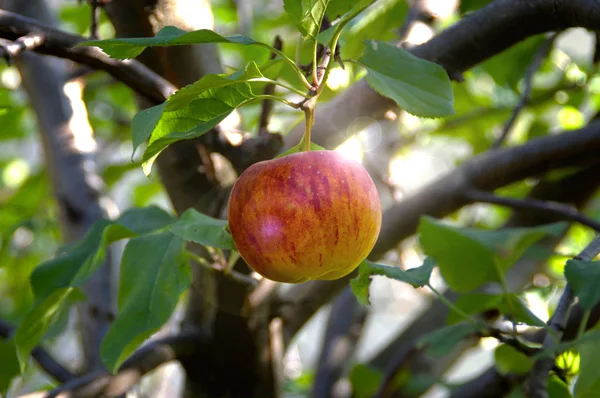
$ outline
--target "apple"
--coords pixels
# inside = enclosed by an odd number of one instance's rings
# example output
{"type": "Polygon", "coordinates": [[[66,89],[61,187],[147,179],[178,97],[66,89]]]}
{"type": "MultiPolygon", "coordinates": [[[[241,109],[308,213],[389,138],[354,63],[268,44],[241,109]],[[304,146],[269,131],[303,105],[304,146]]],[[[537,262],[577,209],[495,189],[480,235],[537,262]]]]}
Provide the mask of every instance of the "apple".
{"type": "Polygon", "coordinates": [[[289,283],[299,283],[314,279],[327,280],[338,279],[352,272],[368,255],[374,246],[380,230],[382,214],[379,196],[373,181],[361,164],[333,151],[322,150],[295,153],[271,160],[256,163],[242,173],[234,185],[229,199],[228,208],[229,229],[240,255],[253,270],[271,280],[289,283]]]}

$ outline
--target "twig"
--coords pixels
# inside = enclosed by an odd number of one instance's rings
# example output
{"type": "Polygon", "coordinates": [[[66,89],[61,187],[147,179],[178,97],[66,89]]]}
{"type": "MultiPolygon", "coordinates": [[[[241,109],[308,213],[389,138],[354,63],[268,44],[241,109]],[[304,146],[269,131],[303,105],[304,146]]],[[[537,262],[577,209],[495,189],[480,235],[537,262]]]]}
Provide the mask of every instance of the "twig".
{"type": "Polygon", "coordinates": [[[187,251],[189,257],[195,261],[196,263],[209,270],[213,272],[221,273],[226,276],[237,282],[249,285],[253,287],[258,286],[258,280],[252,277],[231,269],[226,272],[224,267],[218,268],[211,264],[205,259],[189,251],[187,251]]]}
{"type": "MultiPolygon", "coordinates": [[[[268,134],[268,125],[272,114],[273,106],[273,100],[266,99],[262,101],[261,115],[260,113],[258,132],[258,136],[268,134]]],[[[268,84],[264,87],[263,94],[268,95],[273,95],[275,92],[275,84],[268,84]]],[[[279,35],[276,35],[274,42],[273,47],[278,50],[282,50],[282,41],[279,35]]],[[[277,55],[275,52],[271,52],[270,57],[271,60],[275,59],[277,55]]]]}
{"type": "Polygon", "coordinates": [[[98,39],[98,31],[97,33],[99,23],[100,11],[100,7],[103,3],[103,0],[90,0],[91,11],[90,26],[90,39],[95,40],[93,39],[98,39]]]}
{"type": "MultiPolygon", "coordinates": [[[[575,294],[568,283],[565,288],[554,313],[547,324],[553,332],[546,335],[543,345],[543,349],[551,349],[555,344],[561,340],[570,311],[575,299],[575,294]]],[[[526,385],[526,396],[529,398],[547,398],[546,381],[549,373],[554,366],[555,362],[554,355],[542,357],[535,362],[529,378],[526,385]]],[[[588,245],[575,259],[590,261],[600,254],[600,235],[597,235],[588,245]]]]}
{"type": "Polygon", "coordinates": [[[21,37],[20,37],[12,42],[9,41],[5,43],[0,44],[0,55],[5,59],[7,64],[11,66],[13,58],[26,51],[30,50],[34,50],[43,44],[45,40],[43,35],[41,33],[33,32],[21,37]]]}
{"type": "Polygon", "coordinates": [[[175,360],[179,360],[188,356],[197,349],[201,348],[205,341],[204,336],[197,332],[182,332],[181,334],[154,341],[142,347],[126,360],[114,376],[104,372],[100,372],[72,380],[58,388],[50,391],[46,398],[52,398],[59,397],[62,392],[71,397],[117,397],[124,394],[140,380],[142,376],[163,364],[175,360]]]}
{"type": "Polygon", "coordinates": [[[492,145],[491,147],[494,148],[500,147],[507,137],[511,129],[521,112],[526,106],[528,104],[532,89],[534,75],[540,67],[543,61],[549,53],[558,34],[559,33],[554,33],[542,42],[526,72],[524,78],[524,87],[519,102],[514,108],[510,117],[505,124],[499,136],[492,145]]]}
{"type": "Polygon", "coordinates": [[[594,220],[586,216],[575,208],[562,203],[552,202],[528,198],[520,199],[498,196],[492,193],[476,189],[470,189],[465,192],[465,197],[472,202],[486,203],[500,205],[523,211],[530,211],[551,216],[556,217],[562,220],[573,221],[591,228],[600,233],[600,222],[594,220]]]}
{"type": "MultiPolygon", "coordinates": [[[[38,364],[42,370],[59,382],[64,383],[70,381],[76,377],[66,368],[54,359],[46,350],[39,346],[37,346],[32,350],[31,355],[38,364]]],[[[15,330],[13,326],[4,321],[0,320],[0,338],[6,339],[10,338],[13,334],[15,330]]]]}

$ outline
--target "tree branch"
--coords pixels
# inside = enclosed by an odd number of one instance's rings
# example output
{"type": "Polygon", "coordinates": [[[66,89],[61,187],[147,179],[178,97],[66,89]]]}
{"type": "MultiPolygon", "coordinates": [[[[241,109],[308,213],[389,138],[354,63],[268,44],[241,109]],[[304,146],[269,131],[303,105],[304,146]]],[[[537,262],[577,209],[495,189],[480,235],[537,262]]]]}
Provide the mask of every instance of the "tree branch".
{"type": "Polygon", "coordinates": [[[524,78],[524,87],[518,103],[513,109],[510,118],[506,121],[500,134],[492,145],[492,148],[496,148],[502,145],[509,133],[521,112],[525,108],[529,101],[533,84],[533,78],[543,61],[549,54],[553,46],[555,40],[558,34],[556,32],[546,39],[540,46],[526,72],[524,78]]]}
{"type": "Polygon", "coordinates": [[[504,206],[520,211],[529,211],[554,217],[558,220],[572,221],[591,228],[600,233],[600,222],[594,220],[586,216],[573,207],[560,203],[546,201],[527,198],[523,199],[519,199],[507,197],[501,197],[492,193],[475,189],[464,192],[469,201],[474,202],[493,204],[504,206]]]}
{"type": "Polygon", "coordinates": [[[32,34],[40,35],[44,42],[35,47],[35,51],[44,54],[56,56],[67,59],[105,71],[147,98],[154,104],[162,103],[175,91],[176,87],[140,63],[134,60],[119,61],[106,56],[102,51],[95,47],[74,47],[87,39],[67,33],[29,18],[0,9],[0,37],[6,39],[15,41],[22,37],[32,34]]]}
{"type": "MultiPolygon", "coordinates": [[[[46,350],[39,346],[37,346],[32,350],[31,355],[38,364],[42,370],[59,382],[64,383],[70,381],[76,377],[66,368],[53,358],[46,350]]],[[[4,321],[0,320],[0,338],[7,339],[13,335],[15,328],[11,325],[4,321]]]]}
{"type": "Polygon", "coordinates": [[[25,51],[33,50],[44,43],[44,37],[38,33],[31,33],[17,39],[13,42],[8,41],[0,44],[0,56],[4,57],[8,65],[11,65],[12,59],[25,51]]]}
{"type": "MultiPolygon", "coordinates": [[[[569,314],[571,307],[575,300],[575,294],[568,283],[565,288],[554,313],[547,323],[552,332],[547,334],[542,345],[544,349],[551,349],[555,344],[561,340],[569,314]]],[[[526,396],[529,398],[547,398],[548,394],[546,387],[546,383],[549,372],[554,367],[555,359],[553,355],[542,357],[535,362],[529,378],[526,384],[526,396]]],[[[600,252],[600,235],[594,238],[588,245],[575,259],[590,261],[594,259],[600,252]]]]}
{"type": "MultiPolygon", "coordinates": [[[[600,4],[592,0],[497,0],[484,7],[468,15],[424,44],[415,47],[410,50],[414,55],[441,64],[448,72],[449,76],[459,76],[465,71],[529,37],[538,34],[562,30],[573,27],[582,27],[594,31],[600,30],[600,4]]],[[[328,103],[318,107],[312,131],[312,141],[326,148],[335,148],[348,138],[347,133],[349,125],[360,118],[381,119],[387,110],[395,108],[396,104],[391,100],[383,97],[369,87],[366,81],[362,80],[328,103]]],[[[298,124],[287,136],[286,149],[299,141],[304,129],[298,124]]]]}
{"type": "Polygon", "coordinates": [[[193,352],[206,351],[206,337],[196,332],[186,332],[151,342],[137,350],[132,356],[123,363],[116,374],[112,375],[105,372],[98,372],[79,378],[71,380],[60,387],[49,392],[46,398],[55,398],[63,395],[82,398],[93,397],[118,397],[124,394],[137,383],[147,373],[168,362],[185,358],[193,352]]]}

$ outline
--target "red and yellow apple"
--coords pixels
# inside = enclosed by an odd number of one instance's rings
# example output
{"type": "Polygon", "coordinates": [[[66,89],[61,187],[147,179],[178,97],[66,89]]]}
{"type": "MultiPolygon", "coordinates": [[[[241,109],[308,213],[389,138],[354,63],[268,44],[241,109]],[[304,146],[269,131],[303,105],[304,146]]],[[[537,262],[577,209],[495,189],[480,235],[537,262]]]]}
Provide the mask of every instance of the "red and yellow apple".
{"type": "Polygon", "coordinates": [[[360,163],[351,160],[334,151],[311,151],[296,153],[271,160],[256,163],[243,172],[234,185],[229,201],[228,214],[229,228],[236,246],[242,257],[253,270],[267,278],[278,282],[298,283],[316,279],[327,280],[338,279],[352,272],[367,256],[374,246],[380,230],[382,217],[380,201],[375,185],[367,172],[360,163]]]}

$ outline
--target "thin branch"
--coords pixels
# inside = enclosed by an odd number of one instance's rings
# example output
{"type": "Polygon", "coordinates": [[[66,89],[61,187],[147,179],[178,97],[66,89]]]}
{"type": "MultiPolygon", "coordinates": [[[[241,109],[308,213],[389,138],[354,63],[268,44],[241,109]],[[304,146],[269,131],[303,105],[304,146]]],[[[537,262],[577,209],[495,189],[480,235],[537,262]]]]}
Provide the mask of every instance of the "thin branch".
{"type": "Polygon", "coordinates": [[[14,40],[13,42],[8,41],[0,44],[0,54],[6,61],[8,65],[11,65],[13,58],[19,55],[25,51],[34,50],[40,46],[44,43],[44,37],[41,33],[33,32],[14,40]]]}
{"type": "Polygon", "coordinates": [[[98,34],[98,30],[100,14],[100,7],[104,4],[105,0],[89,0],[91,8],[90,27],[90,39],[94,40],[99,38],[98,34]]]}
{"type": "MultiPolygon", "coordinates": [[[[546,335],[543,345],[543,349],[550,349],[554,346],[561,340],[569,314],[571,307],[575,300],[575,294],[568,283],[565,288],[554,313],[547,323],[549,327],[553,332],[546,335]]],[[[554,356],[544,356],[535,362],[529,378],[526,384],[526,396],[529,398],[547,398],[548,394],[546,387],[547,376],[554,366],[555,362],[554,356]]],[[[582,252],[575,258],[581,260],[590,261],[600,254],[600,234],[594,238],[582,252]]]]}
{"type": "MultiPolygon", "coordinates": [[[[38,364],[42,370],[59,382],[64,383],[74,379],[75,377],[71,372],[57,361],[46,350],[39,346],[37,346],[32,350],[31,355],[38,364]]],[[[16,329],[16,328],[4,321],[0,320],[0,337],[3,339],[11,338],[16,329]]]]}
{"type": "Polygon", "coordinates": [[[132,356],[123,363],[116,374],[112,375],[105,372],[99,372],[70,381],[58,388],[49,392],[46,398],[55,398],[63,394],[72,397],[84,398],[89,397],[117,397],[123,395],[136,384],[147,373],[168,362],[185,358],[205,344],[205,338],[197,332],[183,332],[178,335],[169,337],[151,342],[137,350],[132,356]]]}
{"type": "MultiPolygon", "coordinates": [[[[271,100],[266,99],[262,101],[261,113],[259,118],[258,135],[263,135],[268,133],[268,128],[269,122],[272,114],[274,102],[271,100]]],[[[273,95],[275,92],[275,84],[268,84],[264,87],[263,94],[266,95],[273,95]]],[[[275,38],[273,45],[274,48],[281,51],[283,43],[279,35],[278,34],[275,38]]],[[[275,59],[278,55],[274,52],[271,52],[270,57],[271,60],[275,59]]]]}
{"type": "Polygon", "coordinates": [[[15,41],[24,36],[34,33],[42,35],[45,39],[43,43],[35,48],[35,51],[45,54],[52,55],[67,59],[99,69],[107,72],[150,100],[154,104],[162,103],[175,91],[176,87],[140,63],[134,60],[120,61],[110,58],[97,48],[93,47],[75,47],[80,43],[86,40],[85,38],[67,33],[26,17],[0,9],[0,37],[6,39],[15,41]]]}
{"type": "MultiPolygon", "coordinates": [[[[508,375],[497,373],[493,365],[488,370],[457,388],[453,393],[450,398],[490,398],[503,397],[513,388],[518,384],[525,380],[526,375],[519,377],[509,374],[508,375]]],[[[576,304],[570,312],[564,333],[561,340],[563,342],[571,341],[577,337],[578,330],[583,318],[584,311],[580,304],[576,304]]],[[[596,325],[600,319],[600,304],[597,304],[592,311],[592,315],[588,321],[586,327],[587,331],[596,325]]],[[[544,329],[540,329],[532,334],[523,337],[528,341],[534,343],[542,343],[546,334],[544,329]]]]}
{"type": "Polygon", "coordinates": [[[555,217],[560,220],[573,221],[593,229],[600,233],[600,222],[594,220],[586,216],[575,208],[562,203],[552,202],[528,198],[520,199],[505,197],[501,197],[489,192],[475,189],[472,189],[465,192],[465,196],[472,202],[486,203],[504,206],[521,211],[530,211],[551,217],[555,217]]]}
{"type": "Polygon", "coordinates": [[[547,57],[551,50],[558,33],[554,33],[541,44],[536,53],[524,76],[524,87],[518,103],[514,108],[510,117],[505,124],[500,134],[491,147],[494,148],[500,147],[507,137],[518,117],[529,101],[533,84],[533,77],[540,67],[543,61],[547,57]]]}

